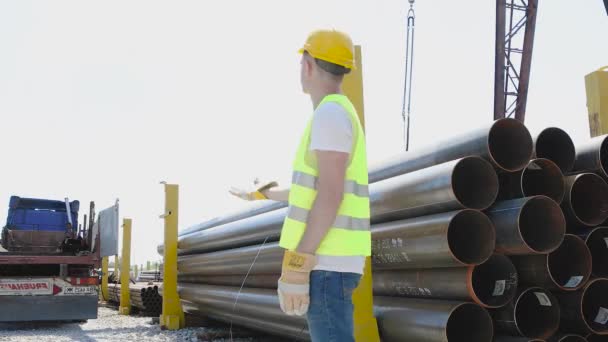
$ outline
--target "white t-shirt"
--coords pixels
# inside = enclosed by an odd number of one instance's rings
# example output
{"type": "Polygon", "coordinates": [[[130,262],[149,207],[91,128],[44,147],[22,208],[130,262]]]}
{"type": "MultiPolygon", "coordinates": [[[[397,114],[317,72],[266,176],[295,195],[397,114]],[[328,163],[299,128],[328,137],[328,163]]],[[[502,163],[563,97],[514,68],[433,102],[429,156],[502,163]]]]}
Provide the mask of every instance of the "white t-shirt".
{"type": "MultiPolygon", "coordinates": [[[[349,115],[346,111],[340,104],[333,102],[327,102],[318,106],[313,115],[313,119],[311,129],[311,138],[309,148],[310,153],[313,155],[315,150],[324,151],[334,151],[348,153],[350,154],[353,147],[353,127],[349,115]]],[[[365,256],[337,256],[317,255],[318,259],[318,263],[314,270],[319,270],[356,273],[362,274],[364,269],[365,261],[365,256]]]]}

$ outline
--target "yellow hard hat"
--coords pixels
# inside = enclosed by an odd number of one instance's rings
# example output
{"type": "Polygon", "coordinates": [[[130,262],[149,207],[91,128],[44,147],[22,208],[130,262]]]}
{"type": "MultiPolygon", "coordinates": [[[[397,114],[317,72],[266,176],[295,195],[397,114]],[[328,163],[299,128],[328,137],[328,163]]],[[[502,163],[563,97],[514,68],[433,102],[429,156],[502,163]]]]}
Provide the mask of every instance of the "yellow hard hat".
{"type": "Polygon", "coordinates": [[[315,58],[339,65],[353,70],[355,64],[354,57],[354,47],[351,38],[345,33],[334,30],[316,30],[309,35],[304,45],[299,51],[299,53],[303,53],[305,51],[315,58]]]}

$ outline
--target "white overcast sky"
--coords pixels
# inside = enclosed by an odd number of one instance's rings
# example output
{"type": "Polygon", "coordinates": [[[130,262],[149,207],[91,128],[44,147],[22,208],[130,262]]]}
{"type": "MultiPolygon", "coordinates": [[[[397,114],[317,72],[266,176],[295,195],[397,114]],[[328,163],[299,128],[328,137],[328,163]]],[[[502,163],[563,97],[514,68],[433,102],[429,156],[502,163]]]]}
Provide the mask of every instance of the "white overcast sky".
{"type": "MultiPolygon", "coordinates": [[[[133,264],[160,259],[155,250],[162,237],[163,188],[157,183],[162,180],[180,184],[180,228],[246,205],[226,192],[232,184],[245,184],[255,176],[289,181],[291,159],[303,124],[312,111],[310,101],[300,90],[298,49],[311,29],[332,27],[347,31],[363,49],[365,106],[370,164],[402,151],[403,145],[401,110],[405,45],[405,17],[408,5],[406,0],[210,1],[0,1],[0,145],[3,160],[0,181],[0,221],[5,221],[9,195],[61,199],[67,196],[81,201],[82,214],[93,199],[101,210],[120,198],[122,216],[133,218],[133,264]]],[[[416,4],[416,34],[412,129],[412,149],[492,120],[495,1],[418,0],[416,4]]],[[[578,141],[589,136],[585,102],[584,75],[608,64],[608,19],[601,0],[540,0],[526,122],[532,132],[549,125],[564,128],[578,141]]]]}

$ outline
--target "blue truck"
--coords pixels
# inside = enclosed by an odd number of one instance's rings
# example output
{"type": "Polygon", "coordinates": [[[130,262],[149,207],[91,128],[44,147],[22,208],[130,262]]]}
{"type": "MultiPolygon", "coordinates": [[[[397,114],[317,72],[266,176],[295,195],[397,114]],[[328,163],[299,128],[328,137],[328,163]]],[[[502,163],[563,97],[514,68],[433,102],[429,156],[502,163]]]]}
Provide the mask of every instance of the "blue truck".
{"type": "Polygon", "coordinates": [[[9,202],[7,219],[0,236],[0,322],[35,321],[84,321],[97,317],[99,275],[96,271],[101,265],[102,256],[116,255],[118,227],[118,203],[102,211],[96,219],[94,201],[90,205],[89,212],[79,225],[80,201],[38,199],[12,196],[9,202]]]}

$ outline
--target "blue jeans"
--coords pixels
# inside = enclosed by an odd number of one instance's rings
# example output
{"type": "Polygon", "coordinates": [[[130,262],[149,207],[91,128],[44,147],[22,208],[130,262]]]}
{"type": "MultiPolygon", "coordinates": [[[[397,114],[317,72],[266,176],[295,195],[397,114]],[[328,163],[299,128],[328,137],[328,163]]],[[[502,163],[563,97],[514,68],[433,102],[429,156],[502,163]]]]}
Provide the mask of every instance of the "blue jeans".
{"type": "Polygon", "coordinates": [[[310,280],[310,304],[307,315],[308,326],[312,342],[354,342],[353,306],[352,299],[353,290],[358,286],[361,276],[360,274],[323,271],[315,271],[311,271],[310,280]]]}

